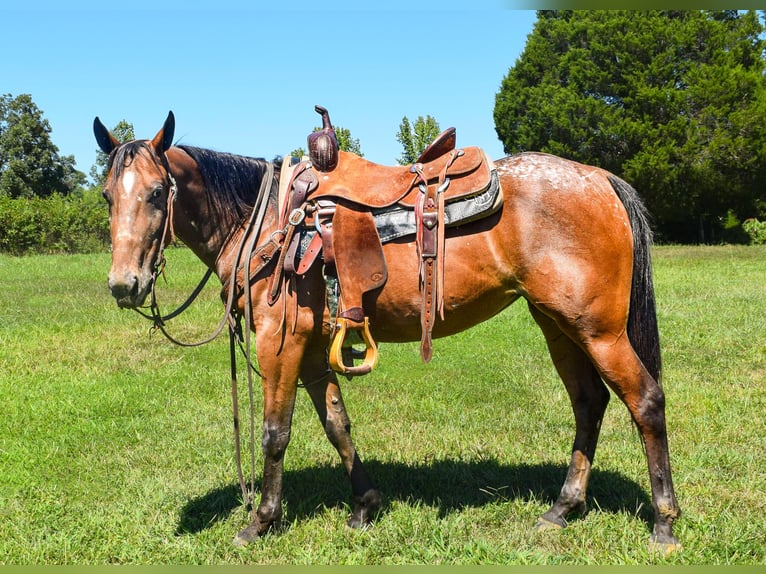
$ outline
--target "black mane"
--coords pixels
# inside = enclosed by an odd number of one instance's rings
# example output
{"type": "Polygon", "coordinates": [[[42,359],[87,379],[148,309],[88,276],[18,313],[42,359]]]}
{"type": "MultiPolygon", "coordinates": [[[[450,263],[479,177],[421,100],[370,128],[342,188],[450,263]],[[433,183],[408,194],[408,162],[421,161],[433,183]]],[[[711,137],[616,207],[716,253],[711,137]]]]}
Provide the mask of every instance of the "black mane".
{"type": "MultiPolygon", "coordinates": [[[[226,225],[235,225],[250,213],[257,197],[263,177],[269,163],[264,158],[254,158],[200,148],[186,145],[178,146],[191,156],[198,165],[208,192],[209,199],[214,210],[220,214],[222,223],[226,225]]],[[[270,194],[277,187],[272,183],[270,194]]]]}

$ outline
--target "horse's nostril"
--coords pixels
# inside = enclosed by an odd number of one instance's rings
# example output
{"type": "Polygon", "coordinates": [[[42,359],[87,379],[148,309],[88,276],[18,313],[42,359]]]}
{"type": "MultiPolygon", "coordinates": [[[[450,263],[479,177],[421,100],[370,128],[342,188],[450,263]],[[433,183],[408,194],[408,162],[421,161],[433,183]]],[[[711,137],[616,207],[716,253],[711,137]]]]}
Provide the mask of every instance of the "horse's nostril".
{"type": "Polygon", "coordinates": [[[139,284],[137,276],[130,273],[128,273],[120,277],[110,274],[108,281],[109,288],[112,295],[121,306],[131,304],[135,301],[139,291],[139,284]]]}

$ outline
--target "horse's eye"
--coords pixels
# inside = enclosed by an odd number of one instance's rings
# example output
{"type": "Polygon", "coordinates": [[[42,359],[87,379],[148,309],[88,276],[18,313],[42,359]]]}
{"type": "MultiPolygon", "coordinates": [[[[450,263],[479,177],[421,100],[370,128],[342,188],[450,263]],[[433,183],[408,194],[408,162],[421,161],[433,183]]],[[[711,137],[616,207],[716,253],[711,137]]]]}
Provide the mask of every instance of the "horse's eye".
{"type": "Polygon", "coordinates": [[[153,189],[150,196],[151,200],[156,201],[161,199],[162,197],[163,191],[163,187],[159,186],[153,189]]]}
{"type": "Polygon", "coordinates": [[[111,200],[110,195],[106,189],[103,189],[101,194],[104,199],[107,203],[109,205],[111,205],[111,200]]]}

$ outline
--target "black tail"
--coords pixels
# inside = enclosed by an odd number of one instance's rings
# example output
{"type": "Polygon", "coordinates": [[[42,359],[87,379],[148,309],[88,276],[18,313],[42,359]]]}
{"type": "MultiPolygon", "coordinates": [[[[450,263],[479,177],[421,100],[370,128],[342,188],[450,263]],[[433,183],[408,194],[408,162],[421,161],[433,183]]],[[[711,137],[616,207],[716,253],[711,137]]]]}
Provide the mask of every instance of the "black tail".
{"type": "Polygon", "coordinates": [[[662,364],[655,301],[651,257],[652,233],[650,226],[648,213],[636,191],[625,181],[611,174],[608,179],[627,211],[632,228],[634,247],[633,273],[628,324],[628,335],[632,345],[648,372],[661,384],[662,364]]]}

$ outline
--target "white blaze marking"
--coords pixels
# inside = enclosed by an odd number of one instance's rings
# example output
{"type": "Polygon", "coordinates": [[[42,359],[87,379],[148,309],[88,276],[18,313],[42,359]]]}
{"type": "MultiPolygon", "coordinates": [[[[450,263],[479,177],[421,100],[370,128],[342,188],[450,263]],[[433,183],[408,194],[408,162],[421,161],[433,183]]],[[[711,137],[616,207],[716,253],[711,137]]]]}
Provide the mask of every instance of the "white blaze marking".
{"type": "Polygon", "coordinates": [[[133,187],[135,183],[135,175],[132,171],[128,171],[124,173],[122,181],[124,195],[127,196],[131,194],[133,187]]]}
{"type": "MultiPolygon", "coordinates": [[[[133,221],[134,219],[130,211],[125,210],[123,213],[122,222],[119,226],[116,234],[115,241],[118,241],[131,238],[132,234],[133,221]]],[[[122,196],[126,199],[131,195],[136,179],[135,174],[131,171],[126,171],[122,178],[122,196]]]]}

